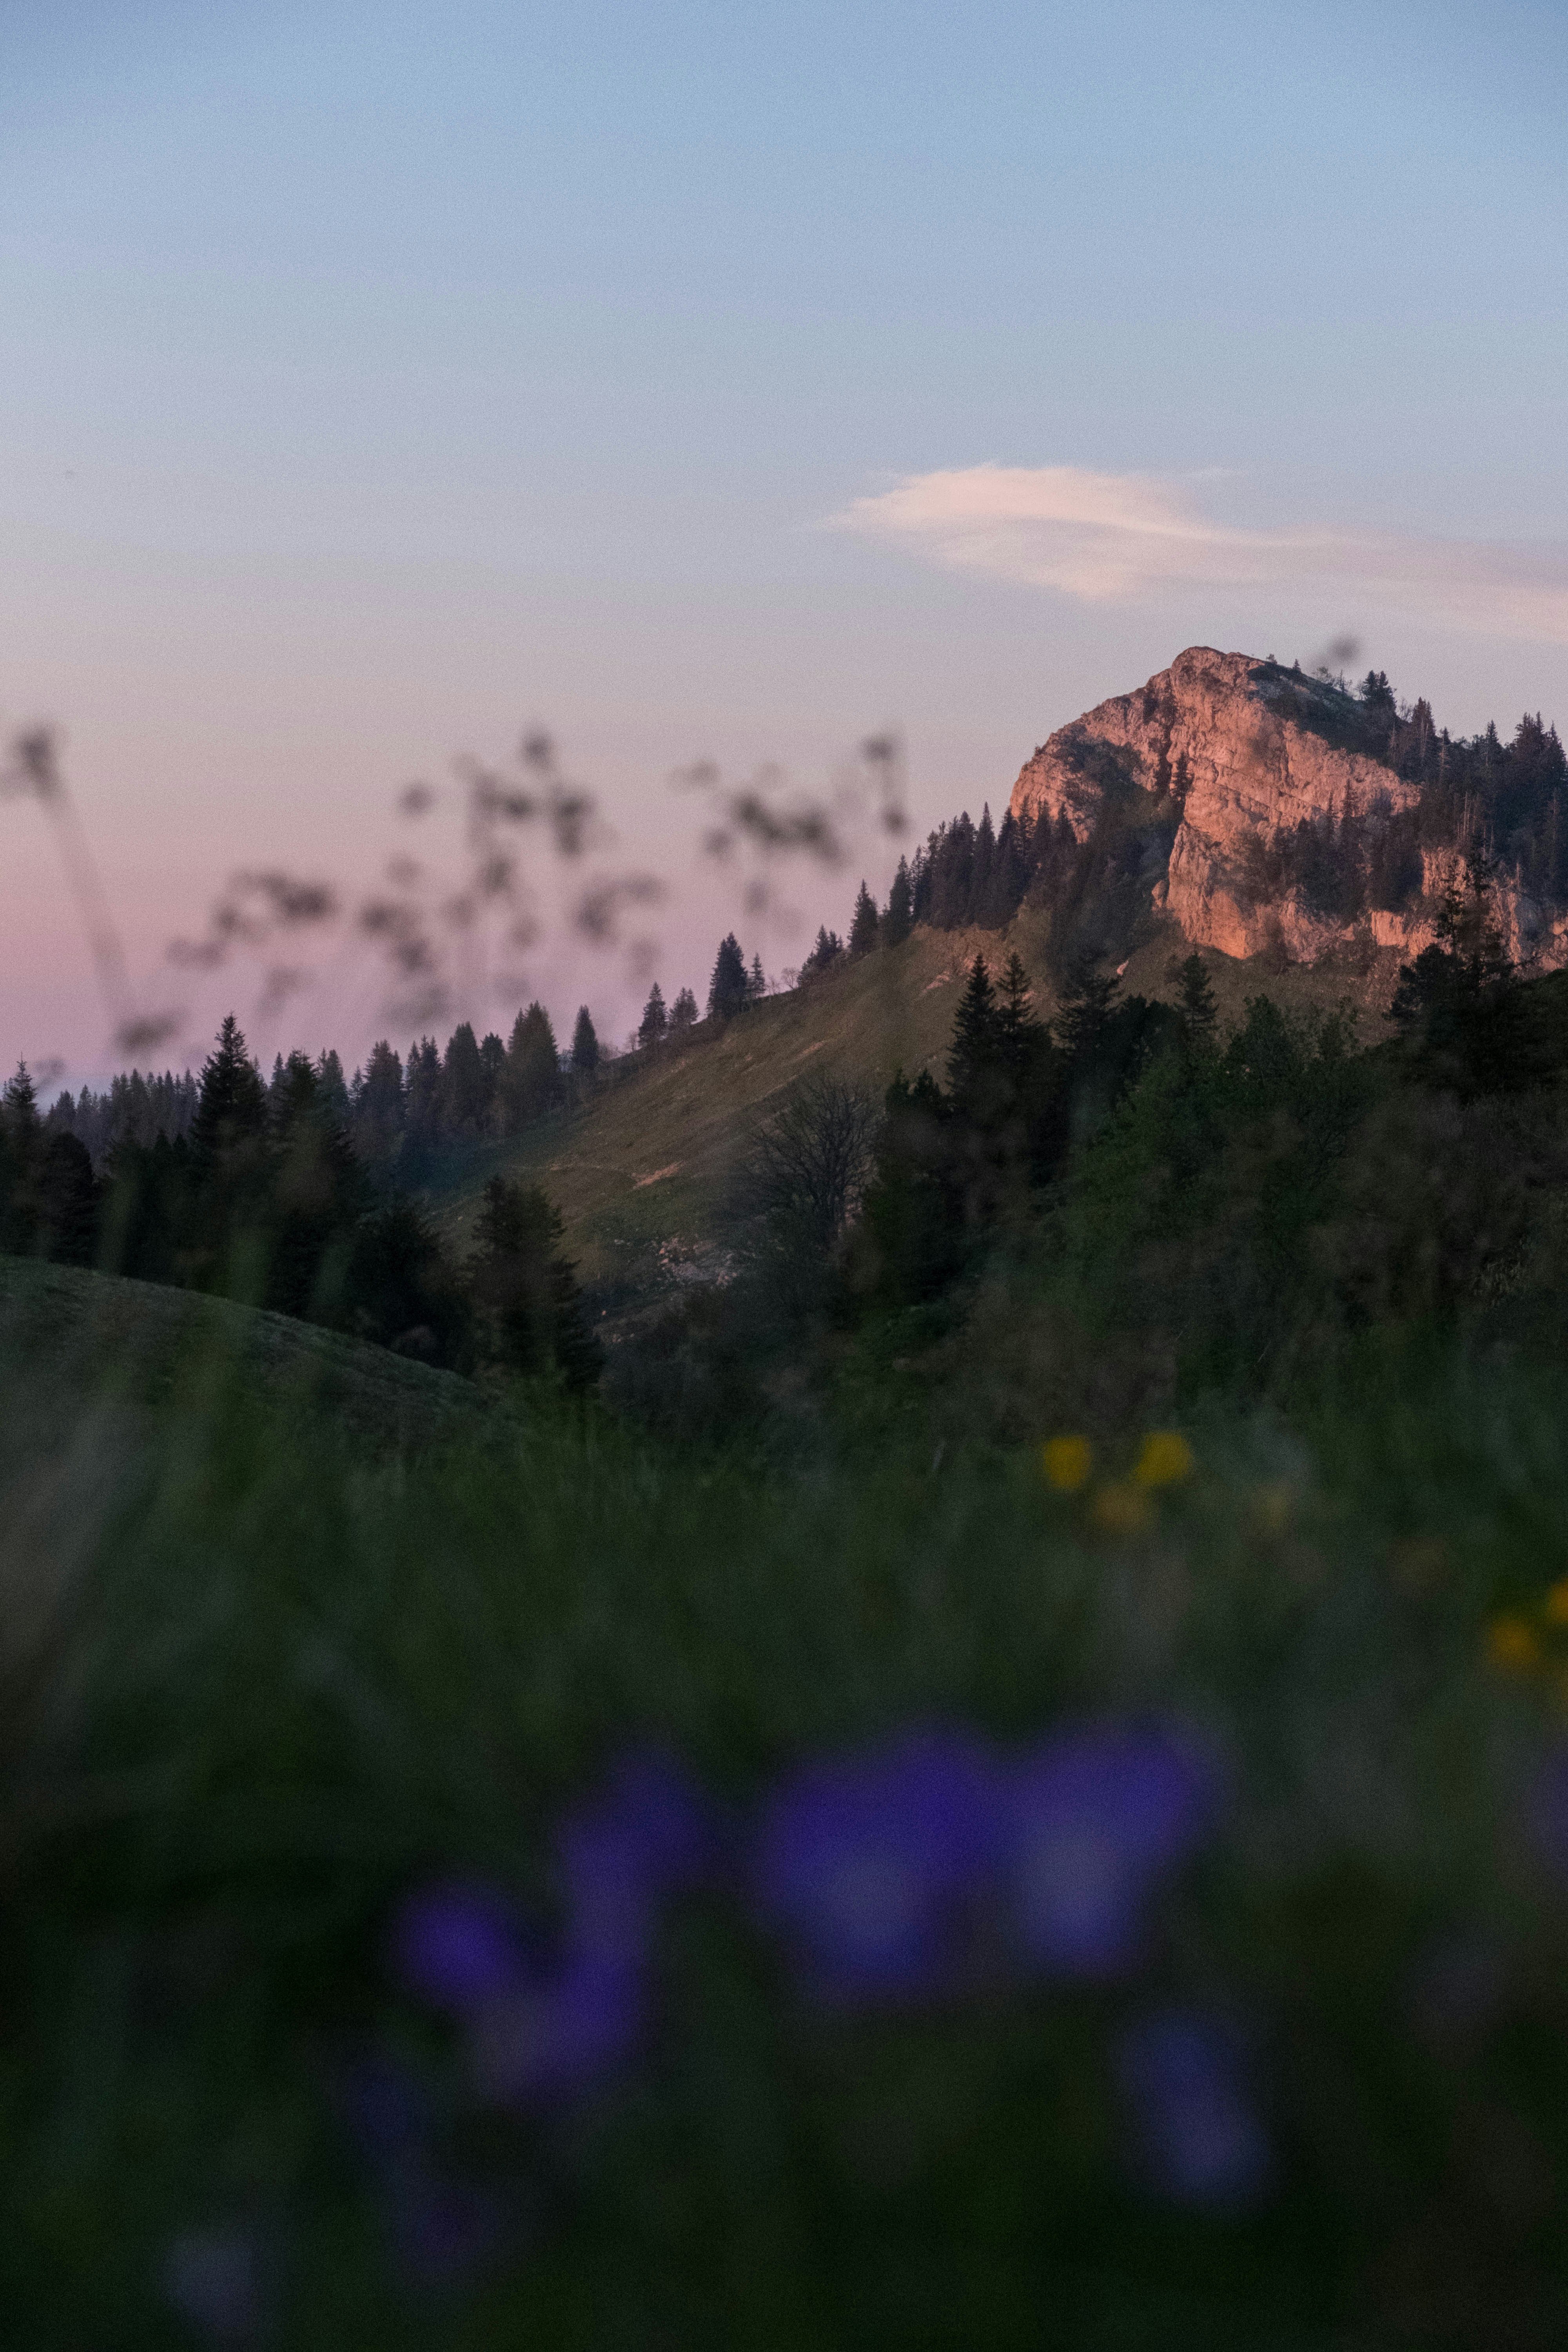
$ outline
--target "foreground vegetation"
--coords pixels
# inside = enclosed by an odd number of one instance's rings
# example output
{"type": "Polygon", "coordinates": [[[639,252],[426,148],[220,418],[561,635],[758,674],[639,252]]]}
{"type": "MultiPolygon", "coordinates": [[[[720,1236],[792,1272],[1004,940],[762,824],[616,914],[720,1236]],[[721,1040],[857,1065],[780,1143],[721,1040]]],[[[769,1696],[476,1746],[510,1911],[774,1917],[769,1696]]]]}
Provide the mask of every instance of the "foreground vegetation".
{"type": "MultiPolygon", "coordinates": [[[[1363,1046],[1350,1015],[1252,1002],[1226,1022],[1195,958],[1156,1001],[1076,964],[1047,1024],[1021,964],[969,966],[942,1066],[909,1069],[882,1100],[831,1068],[783,1087],[717,1202],[731,1280],[652,1289],[616,1314],[603,1381],[561,1335],[590,1336],[537,1195],[492,1184],[464,1281],[473,1380],[244,1304],[16,1257],[0,1263],[0,1768],[6,1777],[0,2286],[29,2346],[1019,2346],[1554,2347],[1567,2319],[1568,1370],[1562,1361],[1564,989],[1509,970],[1479,863],[1403,984],[1391,1034],[1363,1046]]],[[[287,1160],[259,1122],[238,1147],[210,1105],[191,1199],[230,1264],[268,1279],[268,1226],[235,1206],[287,1160]]],[[[222,1085],[246,1092],[232,1036],[222,1085]]]]}

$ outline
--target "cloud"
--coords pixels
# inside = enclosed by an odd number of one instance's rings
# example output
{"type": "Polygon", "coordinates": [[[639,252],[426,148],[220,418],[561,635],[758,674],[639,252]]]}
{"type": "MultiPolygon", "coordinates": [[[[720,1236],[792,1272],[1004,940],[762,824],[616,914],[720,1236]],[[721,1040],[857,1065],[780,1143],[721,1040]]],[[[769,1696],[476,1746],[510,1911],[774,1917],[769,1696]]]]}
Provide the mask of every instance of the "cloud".
{"type": "Polygon", "coordinates": [[[1305,588],[1319,599],[1379,604],[1479,633],[1568,645],[1568,550],[1332,530],[1262,530],[1219,523],[1205,514],[1189,487],[1151,476],[1102,474],[1069,467],[1016,467],[986,465],[909,476],[886,491],[859,498],[833,523],[945,565],[1054,591],[1088,602],[1128,601],[1178,588],[1305,588]]]}

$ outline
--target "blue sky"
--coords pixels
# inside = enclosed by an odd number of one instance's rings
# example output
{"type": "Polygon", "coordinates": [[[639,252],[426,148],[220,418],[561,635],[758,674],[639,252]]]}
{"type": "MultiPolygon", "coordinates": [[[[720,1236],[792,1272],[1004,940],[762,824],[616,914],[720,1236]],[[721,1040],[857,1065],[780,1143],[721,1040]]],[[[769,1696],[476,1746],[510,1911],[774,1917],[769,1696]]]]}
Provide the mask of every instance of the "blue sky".
{"type": "MultiPolygon", "coordinates": [[[[1568,437],[1564,434],[1568,17],[1542,5],[876,7],[142,5],[10,2],[0,23],[0,718],[55,719],[140,967],[237,865],[263,858],[350,874],[374,858],[388,793],[466,749],[492,757],[541,719],[608,803],[627,856],[692,868],[694,821],[665,783],[677,762],[710,754],[738,774],[771,760],[817,789],[868,728],[902,729],[918,820],[1005,797],[1020,761],[1053,726],[1200,641],[1307,657],[1343,633],[1458,726],[1539,706],[1568,719],[1568,437]],[[933,514],[930,476],[993,496],[984,467],[1003,467],[1023,501],[999,538],[953,532],[933,514]],[[1132,562],[1079,562],[1040,483],[1066,485],[1098,548],[1131,499],[1151,522],[1132,562]]],[[[0,1054],[93,1058],[97,1014],[34,811],[0,807],[0,1054]]],[[[665,983],[703,980],[728,885],[699,876],[664,913],[665,983]]],[[[586,992],[622,1026],[629,982],[542,948],[531,975],[563,1012],[586,992]]],[[[856,877],[801,877],[801,918],[840,917],[856,877]]],[[[798,936],[758,932],[770,967],[798,961],[798,936]]]]}

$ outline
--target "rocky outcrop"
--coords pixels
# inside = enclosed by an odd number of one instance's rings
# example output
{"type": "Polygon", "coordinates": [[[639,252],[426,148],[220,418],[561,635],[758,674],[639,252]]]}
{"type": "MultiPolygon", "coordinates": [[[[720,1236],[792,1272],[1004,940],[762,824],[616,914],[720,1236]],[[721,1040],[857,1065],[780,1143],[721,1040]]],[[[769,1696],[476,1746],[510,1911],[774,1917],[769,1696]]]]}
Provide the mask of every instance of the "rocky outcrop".
{"type": "MultiPolygon", "coordinates": [[[[1437,898],[1459,864],[1458,851],[1428,848],[1421,854],[1420,875],[1392,906],[1365,905],[1352,919],[1335,919],[1296,887],[1268,887],[1268,849],[1306,825],[1343,835],[1349,820],[1364,840],[1417,804],[1420,789],[1356,744],[1358,707],[1337,688],[1253,657],[1197,646],[1131,694],[1111,698],[1057,731],[1023,767],[1010,798],[1014,815],[1065,817],[1079,843],[1113,822],[1136,829],[1144,848],[1151,909],[1164,913],[1192,943],[1242,959],[1268,950],[1307,962],[1352,945],[1410,957],[1432,940],[1437,898]]],[[[1506,878],[1500,887],[1498,910],[1515,956],[1546,969],[1568,962],[1568,913],[1542,908],[1506,878]]]]}

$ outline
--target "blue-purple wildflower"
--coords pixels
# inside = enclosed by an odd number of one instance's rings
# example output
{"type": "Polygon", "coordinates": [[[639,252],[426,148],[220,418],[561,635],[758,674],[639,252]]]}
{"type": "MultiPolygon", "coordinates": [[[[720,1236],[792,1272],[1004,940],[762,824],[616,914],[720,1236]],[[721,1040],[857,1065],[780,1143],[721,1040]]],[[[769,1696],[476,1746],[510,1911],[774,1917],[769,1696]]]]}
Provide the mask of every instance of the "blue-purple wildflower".
{"type": "Polygon", "coordinates": [[[999,1808],[996,1768],[986,1748],[960,1731],[917,1731],[869,1754],[804,1767],[787,1779],[764,1806],[752,1856],[752,1895],[762,1916],[791,1938],[815,1990],[828,1999],[916,1996],[943,1991],[962,1982],[973,1944],[975,1914],[994,1862],[999,1808]]]}
{"type": "Polygon", "coordinates": [[[393,1969],[403,1987],[433,2006],[464,2015],[504,1995],[521,1982],[525,1968],[523,1947],[513,1911],[495,1890],[475,1882],[453,1879],[426,1885],[404,1899],[394,1919],[391,1939],[393,1969]]]}
{"type": "Polygon", "coordinates": [[[1197,2011],[1173,2007],[1145,2012],[1122,2033],[1116,2052],[1116,2074],[1132,2124],[1135,2169],[1153,2193],[1182,2206],[1220,2211],[1241,2210],[1257,2203],[1268,2189],[1272,2172],[1271,2145],[1247,2086],[1237,2039],[1221,2021],[1197,2011]]]}
{"type": "Polygon", "coordinates": [[[1138,1958],[1149,1895],[1188,1855],[1211,1823],[1216,1798],[1213,1769],[1195,1746],[1168,1729],[1100,1726],[1062,1732],[1045,1741],[1013,1769],[1003,1868],[1015,1933],[1027,1964],[1051,1973],[1099,1980],[1121,1973],[1138,1958]]]}

